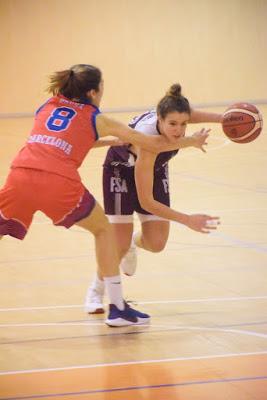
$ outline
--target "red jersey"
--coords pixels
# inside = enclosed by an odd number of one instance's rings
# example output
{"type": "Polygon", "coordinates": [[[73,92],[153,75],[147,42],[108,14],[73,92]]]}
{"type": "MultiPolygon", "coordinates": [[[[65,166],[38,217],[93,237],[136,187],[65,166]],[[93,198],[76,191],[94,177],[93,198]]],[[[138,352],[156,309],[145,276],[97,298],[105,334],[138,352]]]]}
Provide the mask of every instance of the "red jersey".
{"type": "Polygon", "coordinates": [[[14,168],[19,167],[43,170],[70,178],[76,180],[80,180],[78,169],[89,151],[98,137],[95,121],[96,115],[100,113],[98,108],[90,104],[84,104],[72,101],[60,95],[51,98],[37,111],[33,128],[25,145],[20,151],[10,166],[14,168]]]}

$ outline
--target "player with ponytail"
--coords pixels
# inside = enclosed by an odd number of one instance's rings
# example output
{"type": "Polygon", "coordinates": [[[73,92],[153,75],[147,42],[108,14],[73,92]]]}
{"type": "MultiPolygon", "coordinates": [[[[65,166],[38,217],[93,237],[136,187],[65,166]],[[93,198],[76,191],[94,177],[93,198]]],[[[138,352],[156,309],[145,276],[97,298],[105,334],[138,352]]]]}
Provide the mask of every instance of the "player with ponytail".
{"type": "Polygon", "coordinates": [[[56,72],[51,76],[48,90],[53,96],[37,110],[32,130],[24,146],[12,162],[11,169],[4,186],[0,191],[0,238],[8,235],[22,240],[27,233],[36,211],[41,211],[51,219],[54,225],[69,228],[75,224],[94,234],[96,246],[96,256],[99,272],[104,280],[110,301],[110,308],[106,323],[111,326],[121,326],[149,322],[149,316],[133,309],[123,300],[116,240],[111,226],[103,210],[94,197],[82,183],[78,170],[87,154],[101,136],[113,135],[123,141],[148,150],[158,152],[163,148],[168,149],[191,146],[202,149],[208,136],[206,132],[186,139],[177,140],[171,143],[164,137],[150,137],[134,130],[126,125],[107,117],[100,112],[99,108],[103,92],[103,81],[100,69],[88,64],[77,64],[68,69],[56,72]]]}
{"type": "MultiPolygon", "coordinates": [[[[168,165],[169,160],[177,154],[178,150],[165,151],[164,148],[159,155],[133,145],[123,145],[125,146],[112,147],[108,150],[104,164],[103,175],[103,185],[105,212],[113,226],[116,234],[121,270],[127,275],[133,275],[136,268],[136,247],[153,252],[159,252],[163,250],[167,242],[169,234],[170,221],[178,222],[198,232],[207,233],[216,228],[219,221],[218,217],[202,214],[186,214],[170,208],[168,165]],[[142,226],[141,231],[133,234],[133,216],[136,211],[142,226]]],[[[223,115],[191,109],[189,102],[182,94],[181,85],[173,84],[158,104],[156,110],[151,110],[134,118],[128,125],[132,128],[144,133],[149,137],[165,137],[171,144],[184,137],[188,123],[211,122],[220,123],[223,115]]],[[[103,300],[104,292],[104,286],[101,274],[98,270],[97,275],[88,290],[85,305],[86,311],[90,313],[104,312],[103,300]]]]}

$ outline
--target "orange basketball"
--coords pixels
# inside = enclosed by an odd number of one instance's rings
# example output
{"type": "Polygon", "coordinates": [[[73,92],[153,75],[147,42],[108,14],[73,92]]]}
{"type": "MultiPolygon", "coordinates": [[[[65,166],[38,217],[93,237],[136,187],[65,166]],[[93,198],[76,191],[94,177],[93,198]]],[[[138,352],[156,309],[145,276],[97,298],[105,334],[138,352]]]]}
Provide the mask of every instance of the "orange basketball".
{"type": "Polygon", "coordinates": [[[232,105],[224,112],[223,116],[222,127],[224,132],[229,139],[237,143],[247,143],[252,141],[256,139],[261,133],[263,124],[262,117],[259,111],[255,105],[247,103],[237,103],[232,105]]]}

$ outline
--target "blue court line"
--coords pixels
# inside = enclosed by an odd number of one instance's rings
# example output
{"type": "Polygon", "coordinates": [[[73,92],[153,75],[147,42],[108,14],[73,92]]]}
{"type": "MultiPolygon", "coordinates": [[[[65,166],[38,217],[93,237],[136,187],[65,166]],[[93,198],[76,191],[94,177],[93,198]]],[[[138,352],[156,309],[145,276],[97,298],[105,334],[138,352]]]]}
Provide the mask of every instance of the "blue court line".
{"type": "Polygon", "coordinates": [[[155,389],[177,387],[189,386],[194,385],[201,385],[219,383],[226,383],[237,382],[252,381],[267,380],[267,376],[257,376],[255,377],[245,377],[233,378],[219,379],[200,381],[191,381],[179,383],[154,385],[138,386],[126,387],[120,388],[108,389],[88,390],[76,392],[56,393],[44,394],[27,396],[17,397],[10,397],[0,398],[0,400],[22,400],[37,399],[53,397],[74,396],[82,395],[86,394],[88,395],[92,395],[100,393],[107,393],[129,391],[136,390],[151,389],[155,389]]]}

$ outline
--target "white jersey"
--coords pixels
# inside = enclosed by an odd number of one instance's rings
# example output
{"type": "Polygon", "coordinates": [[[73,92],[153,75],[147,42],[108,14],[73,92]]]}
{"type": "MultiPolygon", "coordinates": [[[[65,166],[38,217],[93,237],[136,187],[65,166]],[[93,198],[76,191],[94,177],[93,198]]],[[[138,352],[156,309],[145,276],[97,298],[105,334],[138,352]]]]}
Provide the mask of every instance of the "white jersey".
{"type": "MultiPolygon", "coordinates": [[[[135,163],[136,156],[131,150],[129,144],[124,146],[112,146],[108,151],[107,156],[104,163],[105,167],[109,165],[119,167],[119,166],[128,167],[134,167],[135,163]]],[[[161,134],[158,128],[158,121],[157,117],[156,110],[149,110],[149,111],[132,119],[129,124],[130,127],[145,134],[150,135],[159,135],[161,134]]],[[[177,154],[178,150],[173,151],[169,151],[160,153],[157,157],[155,161],[155,171],[159,170],[162,168],[166,168],[168,161],[177,154]]]]}
{"type": "Polygon", "coordinates": [[[157,117],[156,110],[151,110],[141,115],[135,117],[130,121],[129,126],[136,130],[146,134],[149,135],[159,135],[160,133],[157,127],[157,121],[158,123],[157,117]]]}

